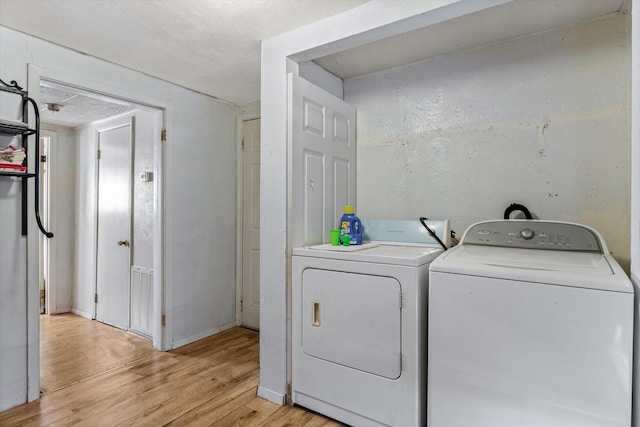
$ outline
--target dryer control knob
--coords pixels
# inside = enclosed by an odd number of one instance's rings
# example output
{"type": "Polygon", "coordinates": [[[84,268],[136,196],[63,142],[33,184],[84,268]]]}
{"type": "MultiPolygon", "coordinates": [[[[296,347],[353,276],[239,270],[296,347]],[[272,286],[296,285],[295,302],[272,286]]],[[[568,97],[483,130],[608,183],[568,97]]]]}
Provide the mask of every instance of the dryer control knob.
{"type": "Polygon", "coordinates": [[[533,230],[529,228],[524,228],[526,229],[521,230],[520,234],[523,239],[528,240],[533,238],[535,234],[533,230]]]}

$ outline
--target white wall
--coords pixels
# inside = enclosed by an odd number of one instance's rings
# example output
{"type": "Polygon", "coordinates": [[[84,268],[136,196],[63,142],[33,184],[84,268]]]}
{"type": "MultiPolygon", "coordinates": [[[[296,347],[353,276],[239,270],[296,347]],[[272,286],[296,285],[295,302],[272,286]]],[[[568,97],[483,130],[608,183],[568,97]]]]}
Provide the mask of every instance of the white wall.
{"type": "MultiPolygon", "coordinates": [[[[640,116],[637,111],[640,111],[640,6],[636,3],[632,10],[632,87],[631,96],[632,100],[631,133],[632,146],[631,155],[632,191],[631,252],[631,279],[637,287],[636,289],[640,289],[640,116]]],[[[640,402],[640,392],[635,394],[638,402],[640,402]]],[[[640,380],[640,369],[637,369],[638,377],[640,380]]],[[[636,309],[638,315],[640,315],[640,310],[636,309]]],[[[640,351],[635,353],[640,356],[640,351]]]]}
{"type": "MultiPolygon", "coordinates": [[[[36,228],[31,200],[27,212],[29,236],[21,236],[22,198],[22,182],[12,178],[0,177],[0,235],[2,239],[0,252],[0,411],[37,397],[39,384],[37,378],[39,372],[37,364],[33,364],[33,356],[37,356],[38,336],[32,329],[33,320],[38,318],[39,308],[39,291],[37,270],[32,269],[38,263],[28,262],[28,255],[38,257],[36,228]],[[27,309],[29,303],[35,305],[36,311],[27,309]],[[36,350],[28,353],[27,348],[36,350]]],[[[20,87],[26,88],[25,66],[19,63],[9,62],[4,59],[18,55],[22,48],[11,44],[6,45],[7,37],[4,33],[0,33],[0,78],[8,84],[15,79],[20,87]]],[[[20,119],[20,97],[0,92],[0,118],[11,120],[20,119]]],[[[6,147],[10,142],[19,147],[19,142],[0,134],[0,147],[6,147]]],[[[29,201],[33,198],[33,183],[29,182],[29,201]]],[[[34,147],[36,137],[29,137],[30,149],[34,147]]],[[[34,125],[33,110],[30,110],[31,125],[34,125]]],[[[29,164],[33,165],[33,152],[29,157],[29,164]]]]}
{"type": "Polygon", "coordinates": [[[75,247],[74,268],[75,281],[72,288],[72,308],[73,312],[88,318],[93,318],[95,314],[93,299],[95,291],[96,269],[96,206],[97,190],[95,162],[97,145],[95,130],[92,126],[85,126],[76,129],[75,156],[77,160],[75,167],[77,179],[74,184],[74,191],[76,195],[74,247],[75,247]]]}
{"type": "Polygon", "coordinates": [[[154,118],[151,112],[138,110],[135,115],[135,122],[133,182],[133,260],[133,265],[153,269],[153,205],[154,201],[153,186],[153,181],[144,182],[140,180],[139,173],[148,172],[153,172],[154,166],[153,140],[154,136],[154,118]]]}
{"type": "Polygon", "coordinates": [[[165,176],[166,238],[165,248],[166,262],[165,280],[172,285],[171,301],[167,309],[167,316],[173,323],[173,347],[183,345],[234,325],[235,317],[235,263],[236,231],[235,138],[236,116],[235,108],[209,97],[199,96],[193,100],[186,99],[175,107],[173,126],[168,126],[168,144],[166,148],[165,164],[167,169],[165,176]]]}
{"type": "Polygon", "coordinates": [[[635,303],[635,327],[634,353],[633,423],[634,427],[640,426],[640,293],[640,113],[640,6],[637,2],[632,5],[632,26],[631,37],[632,41],[631,94],[631,187],[631,262],[630,275],[636,292],[635,303]]]}
{"type": "Polygon", "coordinates": [[[41,129],[49,133],[55,133],[55,141],[49,145],[49,155],[47,163],[49,178],[49,225],[47,231],[54,232],[54,238],[48,240],[49,248],[49,268],[48,287],[54,294],[52,300],[54,305],[51,309],[50,314],[71,312],[72,289],[75,279],[74,269],[75,263],[75,238],[76,233],[75,220],[76,192],[74,191],[76,179],[76,150],[75,131],[69,128],[47,124],[42,124],[41,129]]]}
{"type": "MultiPolygon", "coordinates": [[[[167,347],[175,347],[208,335],[235,323],[235,246],[236,242],[235,203],[235,140],[236,112],[234,106],[221,101],[101,60],[69,50],[0,26],[0,76],[5,80],[16,80],[26,88],[28,63],[43,77],[159,107],[166,109],[167,140],[164,144],[163,204],[164,208],[164,253],[160,255],[164,267],[167,347]]],[[[0,311],[3,317],[0,345],[0,365],[12,371],[7,377],[2,370],[1,388],[3,408],[37,397],[38,382],[37,373],[37,297],[28,304],[35,304],[36,312],[25,312],[27,295],[25,289],[27,261],[25,243],[13,230],[19,214],[17,186],[3,180],[0,184],[0,207],[3,219],[0,231],[7,236],[0,259],[3,276],[0,291],[0,311]],[[27,381],[30,389],[24,393],[27,381]]],[[[78,204],[82,203],[82,198],[91,196],[91,188],[83,187],[86,177],[79,175],[78,204]]],[[[30,262],[30,277],[37,277],[37,266],[30,262]]],[[[79,212],[78,222],[85,215],[91,212],[79,212]]]]}
{"type": "Polygon", "coordinates": [[[630,48],[628,16],[616,14],[590,23],[547,32],[448,55],[345,81],[345,100],[356,106],[358,113],[358,215],[362,218],[449,218],[459,237],[472,222],[501,218],[506,207],[513,202],[525,204],[538,218],[584,223],[601,231],[614,256],[628,272],[630,260],[630,99],[630,48]]]}
{"type": "MultiPolygon", "coordinates": [[[[2,219],[0,223],[0,235],[4,241],[0,248],[0,316],[0,411],[24,402],[27,395],[27,383],[26,379],[27,365],[26,355],[27,339],[27,326],[25,308],[27,300],[26,285],[27,276],[26,259],[26,239],[20,235],[21,225],[21,183],[10,178],[0,177],[0,208],[2,219]]],[[[0,145],[4,147],[6,142],[5,138],[0,138],[0,145]]]]}

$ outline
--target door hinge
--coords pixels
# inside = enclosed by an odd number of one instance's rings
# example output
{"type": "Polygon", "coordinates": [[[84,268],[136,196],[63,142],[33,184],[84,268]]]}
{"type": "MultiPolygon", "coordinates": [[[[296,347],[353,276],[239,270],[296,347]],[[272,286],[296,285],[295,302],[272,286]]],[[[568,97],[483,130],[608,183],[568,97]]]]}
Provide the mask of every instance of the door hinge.
{"type": "Polygon", "coordinates": [[[41,155],[40,158],[40,162],[42,163],[46,163],[47,158],[46,155],[41,155]]]}
{"type": "Polygon", "coordinates": [[[241,149],[244,150],[245,146],[245,144],[244,137],[241,142],[241,149]]]}
{"type": "Polygon", "coordinates": [[[96,303],[97,305],[98,301],[98,295],[96,292],[94,295],[94,303],[96,303]]]}
{"type": "Polygon", "coordinates": [[[162,326],[166,326],[166,316],[164,313],[161,317],[161,324],[162,326]]]}
{"type": "Polygon", "coordinates": [[[97,150],[97,159],[100,160],[101,158],[101,150],[97,150]]]}
{"type": "Polygon", "coordinates": [[[166,142],[167,133],[166,129],[162,129],[161,134],[161,140],[162,142],[166,142]]]}
{"type": "Polygon", "coordinates": [[[241,300],[240,303],[240,311],[243,312],[243,300],[241,300]]]}
{"type": "Polygon", "coordinates": [[[40,291],[40,314],[45,314],[46,312],[46,281],[47,280],[43,279],[43,287],[40,291]]]}

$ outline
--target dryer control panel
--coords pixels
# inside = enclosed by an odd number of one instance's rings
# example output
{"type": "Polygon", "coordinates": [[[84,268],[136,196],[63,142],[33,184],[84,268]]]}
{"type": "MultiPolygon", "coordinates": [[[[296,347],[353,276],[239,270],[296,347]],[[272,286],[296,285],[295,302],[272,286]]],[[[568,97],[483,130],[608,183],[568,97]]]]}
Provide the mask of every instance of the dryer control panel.
{"type": "Polygon", "coordinates": [[[574,251],[604,253],[604,245],[596,231],[584,225],[563,222],[530,220],[500,220],[476,223],[467,229],[460,244],[466,244],[533,249],[574,251]]]}

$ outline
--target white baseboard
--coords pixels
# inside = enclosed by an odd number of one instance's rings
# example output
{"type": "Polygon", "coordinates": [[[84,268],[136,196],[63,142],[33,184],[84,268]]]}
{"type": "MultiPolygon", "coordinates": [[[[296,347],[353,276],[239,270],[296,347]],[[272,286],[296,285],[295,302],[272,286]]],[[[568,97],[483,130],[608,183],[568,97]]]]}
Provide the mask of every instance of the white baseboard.
{"type": "Polygon", "coordinates": [[[221,332],[223,331],[234,327],[237,326],[235,321],[231,322],[230,322],[219,327],[219,332],[221,332]]]}
{"type": "Polygon", "coordinates": [[[286,405],[286,395],[284,394],[275,392],[269,389],[267,389],[261,386],[258,386],[257,393],[258,396],[268,400],[281,406],[286,405]]]}
{"type": "Polygon", "coordinates": [[[85,312],[74,308],[71,308],[71,312],[75,314],[88,319],[93,320],[93,315],[90,313],[85,312]]]}
{"type": "Polygon", "coordinates": [[[172,343],[171,350],[191,343],[199,340],[216,334],[236,326],[235,321],[236,320],[220,326],[188,337],[180,340],[175,341],[172,343]]]}

